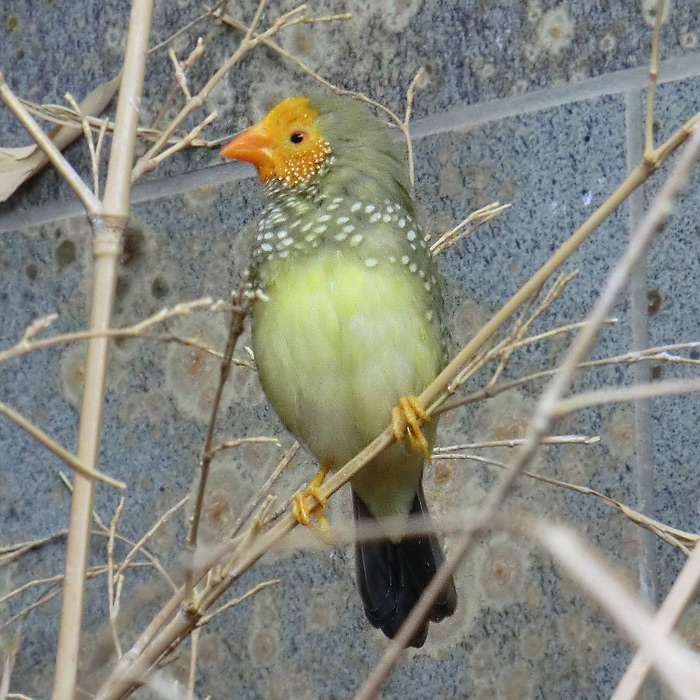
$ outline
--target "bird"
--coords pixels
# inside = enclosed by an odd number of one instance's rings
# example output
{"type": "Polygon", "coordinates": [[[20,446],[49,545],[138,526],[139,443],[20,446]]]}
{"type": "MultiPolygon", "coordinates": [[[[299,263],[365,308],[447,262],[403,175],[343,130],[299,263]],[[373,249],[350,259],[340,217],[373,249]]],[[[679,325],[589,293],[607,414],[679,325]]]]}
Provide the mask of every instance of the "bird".
{"type": "MultiPolygon", "coordinates": [[[[436,418],[420,426],[427,417],[416,397],[445,365],[446,353],[440,273],[418,223],[406,163],[388,125],[370,113],[365,105],[347,97],[298,95],[280,102],[259,122],[237,136],[220,151],[222,156],[254,164],[268,203],[258,223],[249,271],[250,281],[258,292],[252,308],[253,351],[262,388],[283,424],[318,460],[322,467],[292,509],[299,522],[311,525],[309,502],[324,507],[318,489],[329,469],[339,468],[376,437],[391,422],[399,439],[350,479],[355,520],[377,523],[382,537],[356,543],[356,577],[367,620],[393,639],[445,557],[435,534],[401,535],[410,516],[427,515],[421,474],[435,437],[436,418]]],[[[458,601],[453,579],[448,582],[408,645],[421,648],[427,638],[429,621],[438,622],[454,613],[458,601]]]]}

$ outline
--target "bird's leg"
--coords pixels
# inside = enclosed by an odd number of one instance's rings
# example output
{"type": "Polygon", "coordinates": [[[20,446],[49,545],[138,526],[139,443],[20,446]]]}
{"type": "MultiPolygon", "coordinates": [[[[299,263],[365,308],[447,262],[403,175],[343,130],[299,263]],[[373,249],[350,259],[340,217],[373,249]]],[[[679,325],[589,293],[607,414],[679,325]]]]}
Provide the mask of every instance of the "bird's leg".
{"type": "Polygon", "coordinates": [[[328,520],[322,509],[327,505],[327,500],[320,492],[320,488],[331,466],[331,463],[324,463],[307,486],[295,495],[292,504],[292,514],[299,523],[308,527],[315,535],[328,544],[333,544],[331,528],[328,520]],[[311,517],[312,511],[321,506],[315,522],[311,517]],[[316,503],[308,503],[309,496],[315,499],[316,503]]]}
{"type": "Polygon", "coordinates": [[[429,419],[428,415],[419,403],[415,396],[408,395],[400,398],[398,405],[392,409],[392,427],[395,439],[403,443],[407,436],[411,447],[414,451],[423,453],[427,460],[431,462],[430,446],[421,429],[421,424],[429,419]]]}

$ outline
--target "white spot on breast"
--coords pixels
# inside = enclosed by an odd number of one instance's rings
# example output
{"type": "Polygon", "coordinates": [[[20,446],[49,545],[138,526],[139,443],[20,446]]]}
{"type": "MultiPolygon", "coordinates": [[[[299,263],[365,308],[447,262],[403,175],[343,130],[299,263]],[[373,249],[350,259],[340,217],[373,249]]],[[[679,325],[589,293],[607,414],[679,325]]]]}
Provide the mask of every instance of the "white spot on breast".
{"type": "Polygon", "coordinates": [[[258,241],[262,241],[263,239],[263,234],[261,233],[256,236],[256,240],[258,241]]]}
{"type": "Polygon", "coordinates": [[[366,213],[371,214],[374,210],[375,209],[374,205],[370,204],[366,206],[365,211],[366,213]]]}
{"type": "Polygon", "coordinates": [[[396,261],[396,257],[392,255],[390,256],[389,257],[389,262],[391,263],[395,263],[396,261]]]}
{"type": "Polygon", "coordinates": [[[351,233],[355,230],[355,226],[351,224],[344,225],[342,230],[346,233],[351,233]]]}
{"type": "Polygon", "coordinates": [[[272,251],[272,245],[268,243],[264,243],[261,245],[261,249],[266,252],[272,251]]]}
{"type": "Polygon", "coordinates": [[[415,263],[411,263],[409,266],[409,270],[414,273],[417,271],[417,264],[415,263]]]}
{"type": "Polygon", "coordinates": [[[389,223],[390,222],[392,217],[388,214],[385,214],[382,218],[382,219],[385,223],[389,223]]]}
{"type": "Polygon", "coordinates": [[[321,225],[314,228],[314,232],[318,234],[320,234],[326,231],[327,230],[327,226],[325,224],[321,224],[321,225]]]}
{"type": "Polygon", "coordinates": [[[427,283],[426,281],[424,285],[426,290],[430,291],[432,288],[432,284],[428,281],[427,283]]]}
{"type": "Polygon", "coordinates": [[[408,264],[410,260],[408,255],[403,255],[401,258],[401,262],[404,264],[408,264]]]}
{"type": "Polygon", "coordinates": [[[404,218],[400,218],[402,219],[399,219],[398,224],[400,228],[404,228],[406,224],[406,220],[404,218]]]}
{"type": "Polygon", "coordinates": [[[287,247],[293,244],[294,242],[294,238],[290,237],[282,241],[281,245],[285,247],[287,247]]]}
{"type": "Polygon", "coordinates": [[[431,310],[430,310],[426,312],[426,318],[429,320],[427,321],[432,321],[434,317],[434,312],[431,310]]]}
{"type": "MultiPolygon", "coordinates": [[[[360,244],[361,243],[363,239],[363,235],[361,234],[356,234],[351,237],[350,242],[351,246],[356,246],[360,244]]],[[[354,229],[354,227],[345,227],[345,229],[350,228],[354,229]]]]}
{"type": "Polygon", "coordinates": [[[312,234],[307,234],[304,239],[305,241],[310,242],[314,240],[315,240],[316,236],[314,233],[310,233],[312,234]]]}
{"type": "Polygon", "coordinates": [[[340,241],[342,241],[346,239],[348,234],[341,232],[340,233],[334,235],[335,240],[340,241]]]}
{"type": "Polygon", "coordinates": [[[279,255],[280,258],[284,258],[288,257],[289,253],[289,251],[288,250],[284,250],[280,252],[279,255]]]}
{"type": "Polygon", "coordinates": [[[325,222],[330,220],[332,216],[328,214],[324,214],[317,217],[317,221],[320,222],[325,222]]]}
{"type": "Polygon", "coordinates": [[[332,201],[333,204],[337,204],[341,203],[344,199],[343,197],[335,197],[332,201]]]}
{"type": "Polygon", "coordinates": [[[408,231],[407,236],[408,240],[411,241],[415,240],[416,236],[416,234],[415,230],[412,229],[408,231]]]}
{"type": "Polygon", "coordinates": [[[380,220],[381,218],[381,214],[378,212],[377,212],[371,216],[370,219],[371,222],[376,222],[380,220]]]}
{"type": "Polygon", "coordinates": [[[336,223],[340,224],[344,224],[348,222],[349,221],[349,217],[347,216],[342,216],[337,218],[336,223]]]}
{"type": "Polygon", "coordinates": [[[303,225],[301,231],[304,232],[305,232],[310,230],[313,224],[312,222],[309,222],[303,225]]]}
{"type": "Polygon", "coordinates": [[[263,237],[266,240],[270,240],[272,237],[273,239],[273,233],[270,231],[269,231],[265,233],[263,237]]]}
{"type": "Polygon", "coordinates": [[[378,260],[377,259],[372,257],[365,260],[365,264],[369,267],[373,267],[377,265],[378,264],[378,260]]]}
{"type": "Polygon", "coordinates": [[[277,233],[278,238],[282,239],[286,237],[287,236],[287,232],[284,228],[277,233]]]}
{"type": "Polygon", "coordinates": [[[356,202],[351,206],[351,211],[354,212],[358,211],[361,207],[362,209],[362,202],[358,202],[360,201],[356,202]]]}
{"type": "Polygon", "coordinates": [[[301,223],[301,221],[300,219],[296,219],[290,226],[291,229],[298,227],[301,223]]]}

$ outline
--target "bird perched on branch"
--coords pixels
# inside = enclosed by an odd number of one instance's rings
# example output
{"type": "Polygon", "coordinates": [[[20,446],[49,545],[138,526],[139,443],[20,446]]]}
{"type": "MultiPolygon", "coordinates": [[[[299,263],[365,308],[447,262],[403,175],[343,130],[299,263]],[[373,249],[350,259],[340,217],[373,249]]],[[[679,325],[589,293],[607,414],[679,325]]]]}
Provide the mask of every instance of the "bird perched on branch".
{"type": "MultiPolygon", "coordinates": [[[[322,504],[318,488],[329,469],[340,467],[376,437],[392,419],[396,437],[410,445],[394,443],[351,479],[355,517],[363,522],[391,518],[392,526],[378,524],[386,538],[356,544],[358,586],[369,622],[393,638],[444,559],[436,535],[402,536],[402,527],[410,516],[427,513],[421,481],[425,457],[429,458],[437,421],[421,426],[426,415],[415,398],[436,375],[445,362],[440,279],[436,263],[427,249],[416,219],[407,171],[388,128],[357,101],[336,97],[310,98],[299,96],[285,100],[270,111],[261,122],[239,135],[220,152],[223,156],[254,163],[270,203],[259,223],[251,268],[252,281],[264,292],[253,307],[253,344],[261,385],[283,423],[322,463],[318,475],[296,499],[293,510],[300,523],[312,524],[311,509],[322,504]]],[[[429,620],[437,622],[454,612],[457,600],[452,580],[430,609],[429,620]]],[[[426,620],[409,643],[420,648],[426,639],[429,624],[426,620]]]]}

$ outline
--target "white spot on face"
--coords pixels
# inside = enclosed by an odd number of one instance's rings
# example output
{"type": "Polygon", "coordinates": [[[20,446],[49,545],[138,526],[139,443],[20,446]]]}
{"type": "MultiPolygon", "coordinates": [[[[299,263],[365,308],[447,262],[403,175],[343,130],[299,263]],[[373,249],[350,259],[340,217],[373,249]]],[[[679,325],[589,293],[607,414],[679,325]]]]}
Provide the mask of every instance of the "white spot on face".
{"type": "MultiPolygon", "coordinates": [[[[361,243],[363,239],[363,235],[361,234],[356,234],[351,237],[350,242],[351,246],[356,246],[360,244],[361,243]]],[[[354,229],[354,227],[344,227],[345,229],[350,228],[354,229]]]]}
{"type": "Polygon", "coordinates": [[[407,236],[408,240],[411,241],[415,240],[416,236],[416,234],[415,230],[412,229],[408,231],[407,236]]]}
{"type": "Polygon", "coordinates": [[[325,224],[323,224],[321,225],[316,227],[314,230],[315,233],[320,234],[326,231],[327,227],[325,224]]]}
{"type": "Polygon", "coordinates": [[[362,202],[358,202],[360,201],[356,202],[351,206],[351,211],[354,212],[358,211],[362,206],[362,202]]]}
{"type": "Polygon", "coordinates": [[[338,217],[336,221],[339,224],[344,224],[348,222],[349,221],[349,217],[347,216],[340,216],[342,217],[338,217]]]}
{"type": "Polygon", "coordinates": [[[368,258],[365,262],[365,264],[369,267],[373,267],[377,265],[378,264],[378,260],[377,259],[372,257],[373,258],[368,258]]]}
{"type": "Polygon", "coordinates": [[[366,206],[365,211],[366,213],[371,214],[374,210],[375,209],[374,205],[370,204],[366,206]]]}

